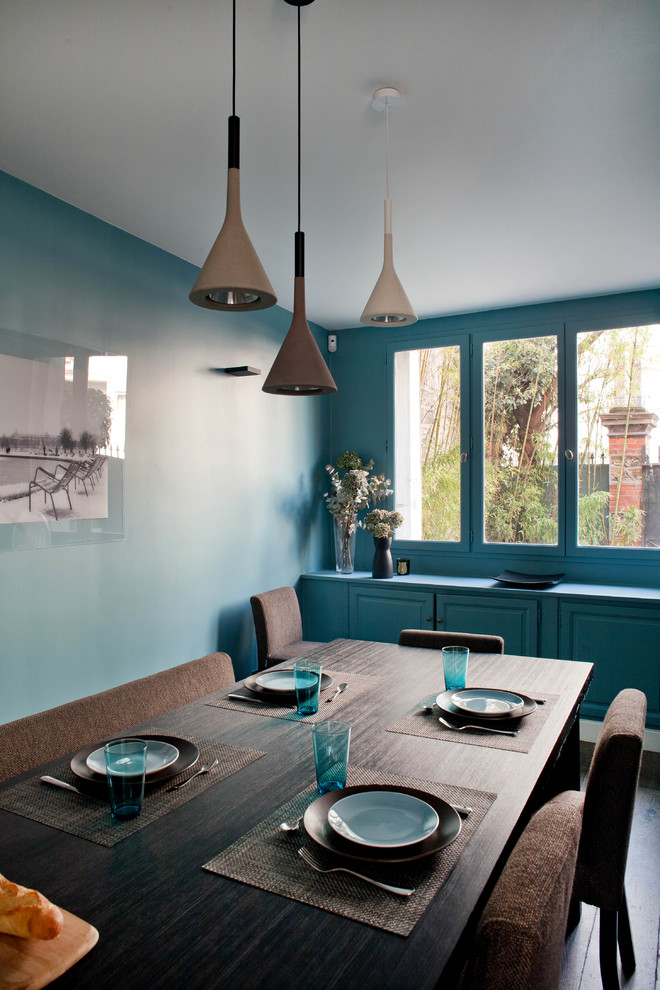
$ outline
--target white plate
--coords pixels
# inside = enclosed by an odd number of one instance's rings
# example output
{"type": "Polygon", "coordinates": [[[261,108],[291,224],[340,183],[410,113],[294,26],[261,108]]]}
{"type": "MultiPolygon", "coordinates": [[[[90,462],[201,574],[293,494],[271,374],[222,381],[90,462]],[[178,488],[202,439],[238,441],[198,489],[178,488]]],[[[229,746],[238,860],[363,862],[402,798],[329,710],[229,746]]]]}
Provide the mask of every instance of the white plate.
{"type": "Polygon", "coordinates": [[[264,673],[256,677],[256,683],[265,690],[290,694],[295,693],[294,674],[293,670],[278,670],[264,673]]]}
{"type": "Polygon", "coordinates": [[[328,811],[328,823],[336,833],[353,842],[374,848],[396,848],[414,844],[427,838],[437,829],[439,821],[438,814],[428,803],[402,792],[374,790],[352,794],[336,801],[328,811]]]}
{"type": "MultiPolygon", "coordinates": [[[[160,740],[149,740],[147,742],[146,775],[158,772],[172,765],[179,757],[179,751],[175,746],[160,740]]],[[[101,747],[87,756],[86,763],[90,770],[106,776],[104,748],[101,747]]]]}
{"type": "Polygon", "coordinates": [[[499,690],[479,689],[462,689],[451,696],[451,703],[458,709],[472,714],[486,716],[495,716],[504,715],[522,708],[525,700],[513,693],[499,690]]]}

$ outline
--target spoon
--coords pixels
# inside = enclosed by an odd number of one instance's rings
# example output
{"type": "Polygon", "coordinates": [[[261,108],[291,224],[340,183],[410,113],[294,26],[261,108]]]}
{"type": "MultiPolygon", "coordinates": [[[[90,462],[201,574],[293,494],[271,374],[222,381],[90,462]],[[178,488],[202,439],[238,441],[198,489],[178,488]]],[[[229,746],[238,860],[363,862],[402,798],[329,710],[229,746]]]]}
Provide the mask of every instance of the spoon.
{"type": "Polygon", "coordinates": [[[207,773],[218,764],[218,757],[213,762],[208,765],[204,765],[187,779],[179,783],[172,786],[167,790],[171,791],[179,789],[187,784],[199,775],[207,773]]]}
{"type": "Polygon", "coordinates": [[[279,826],[281,830],[285,831],[294,831],[298,828],[303,816],[301,816],[298,818],[283,822],[279,826]]]}
{"type": "Polygon", "coordinates": [[[326,703],[329,703],[335,700],[337,696],[343,692],[348,686],[346,682],[339,684],[334,693],[332,697],[326,699],[326,703]]]}

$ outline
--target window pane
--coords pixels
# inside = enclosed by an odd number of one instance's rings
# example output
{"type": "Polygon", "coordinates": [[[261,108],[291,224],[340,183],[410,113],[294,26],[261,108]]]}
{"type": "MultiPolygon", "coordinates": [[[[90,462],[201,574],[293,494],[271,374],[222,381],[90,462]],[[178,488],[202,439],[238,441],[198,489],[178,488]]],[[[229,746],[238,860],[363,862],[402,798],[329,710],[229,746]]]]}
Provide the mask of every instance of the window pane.
{"type": "Polygon", "coordinates": [[[396,508],[404,515],[404,525],[396,532],[399,538],[458,542],[461,537],[460,500],[460,350],[458,345],[421,350],[397,352],[395,362],[395,487],[396,508]]]}
{"type": "Polygon", "coordinates": [[[557,501],[557,341],[556,336],[546,336],[484,343],[483,359],[484,431],[484,538],[487,543],[556,545],[558,540],[557,501]]]}
{"type": "Polygon", "coordinates": [[[578,543],[585,546],[660,547],[660,467],[658,463],[660,396],[660,325],[583,332],[577,335],[579,468],[578,481],[578,543]]]}

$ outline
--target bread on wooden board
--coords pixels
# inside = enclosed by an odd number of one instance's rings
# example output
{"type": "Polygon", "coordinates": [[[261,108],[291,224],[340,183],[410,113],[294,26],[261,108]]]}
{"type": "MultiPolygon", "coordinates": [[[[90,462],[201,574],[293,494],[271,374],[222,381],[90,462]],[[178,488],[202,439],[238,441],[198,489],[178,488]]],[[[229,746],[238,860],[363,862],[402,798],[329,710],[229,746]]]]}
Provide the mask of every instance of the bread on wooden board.
{"type": "Polygon", "coordinates": [[[29,889],[8,880],[0,874],[0,932],[28,939],[48,940],[57,937],[62,930],[63,920],[62,912],[38,891],[29,889]]]}

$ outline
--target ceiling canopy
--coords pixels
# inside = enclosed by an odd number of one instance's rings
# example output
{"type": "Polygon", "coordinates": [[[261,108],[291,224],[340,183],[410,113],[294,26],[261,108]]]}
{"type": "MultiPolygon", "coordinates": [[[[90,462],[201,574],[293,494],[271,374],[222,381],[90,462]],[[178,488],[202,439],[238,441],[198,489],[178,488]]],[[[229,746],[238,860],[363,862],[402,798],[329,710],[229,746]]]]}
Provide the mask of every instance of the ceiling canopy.
{"type": "MultiPolygon", "coordinates": [[[[390,183],[394,214],[394,265],[419,318],[548,300],[653,287],[659,283],[660,5],[656,0],[322,0],[303,8],[302,200],[306,241],[307,318],[329,329],[356,327],[381,268],[384,185],[384,121],[372,109],[373,92],[382,85],[400,89],[404,104],[390,122],[390,183]]],[[[231,1],[218,0],[2,0],[0,12],[0,168],[200,267],[217,235],[226,207],[227,119],[231,113],[231,1]]],[[[241,118],[241,206],[246,227],[282,306],[293,310],[293,238],[296,210],[296,10],[282,0],[237,0],[236,112],[241,118]]]]}

